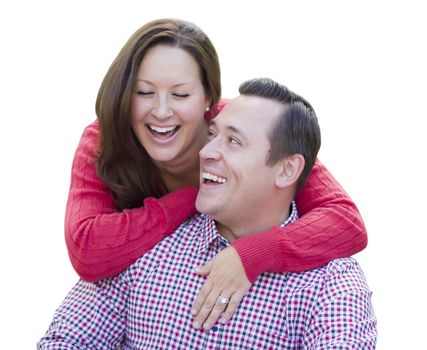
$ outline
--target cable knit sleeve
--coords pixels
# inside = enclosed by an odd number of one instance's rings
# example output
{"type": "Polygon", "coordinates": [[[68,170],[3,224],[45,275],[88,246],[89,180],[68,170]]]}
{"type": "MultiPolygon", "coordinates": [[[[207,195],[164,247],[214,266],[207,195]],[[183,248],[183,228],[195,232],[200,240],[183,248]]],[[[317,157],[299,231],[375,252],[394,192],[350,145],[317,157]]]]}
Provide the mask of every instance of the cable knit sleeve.
{"type": "Polygon", "coordinates": [[[185,187],[177,190],[159,199],[147,198],[141,208],[130,209],[118,212],[114,204],[111,191],[96,174],[95,155],[98,149],[99,135],[98,123],[94,122],[85,129],[75,154],[72,167],[71,181],[65,219],[65,237],[70,259],[74,268],[81,278],[88,281],[96,281],[116,274],[125,269],[177,227],[189,216],[196,213],[195,204],[198,189],[191,187],[185,187]]]}
{"type": "Polygon", "coordinates": [[[283,228],[275,227],[268,231],[241,238],[233,242],[233,246],[239,254],[249,279],[254,282],[259,274],[265,271],[276,272],[297,272],[319,267],[325,265],[333,259],[352,255],[364,249],[367,244],[367,235],[363,220],[356,206],[343,189],[321,162],[317,160],[306,183],[296,198],[300,219],[283,228]]]}

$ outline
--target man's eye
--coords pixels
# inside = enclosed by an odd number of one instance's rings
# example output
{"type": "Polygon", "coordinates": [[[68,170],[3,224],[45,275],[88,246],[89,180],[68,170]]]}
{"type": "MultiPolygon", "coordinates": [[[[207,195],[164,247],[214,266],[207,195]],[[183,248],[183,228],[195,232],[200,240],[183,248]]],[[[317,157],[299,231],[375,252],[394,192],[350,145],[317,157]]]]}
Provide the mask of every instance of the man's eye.
{"type": "Polygon", "coordinates": [[[213,130],[209,129],[208,132],[208,137],[210,138],[214,138],[215,136],[215,134],[213,130]]]}
{"type": "Polygon", "coordinates": [[[237,139],[233,137],[229,137],[228,140],[230,144],[242,145],[241,144],[241,142],[237,139]]]}

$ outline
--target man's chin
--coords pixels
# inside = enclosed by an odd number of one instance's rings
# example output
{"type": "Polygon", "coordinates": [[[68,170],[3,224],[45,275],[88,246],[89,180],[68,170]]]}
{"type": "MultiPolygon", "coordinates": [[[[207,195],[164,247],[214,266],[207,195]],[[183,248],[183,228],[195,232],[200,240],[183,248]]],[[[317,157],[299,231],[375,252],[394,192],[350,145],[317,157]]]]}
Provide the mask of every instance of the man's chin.
{"type": "Polygon", "coordinates": [[[199,211],[201,213],[205,213],[206,207],[205,202],[202,198],[201,200],[199,195],[196,199],[196,203],[195,204],[197,211],[199,211]]]}
{"type": "Polygon", "coordinates": [[[211,216],[213,213],[212,201],[208,201],[210,200],[207,198],[203,198],[200,196],[198,196],[195,204],[197,210],[201,213],[206,214],[211,216]]]}

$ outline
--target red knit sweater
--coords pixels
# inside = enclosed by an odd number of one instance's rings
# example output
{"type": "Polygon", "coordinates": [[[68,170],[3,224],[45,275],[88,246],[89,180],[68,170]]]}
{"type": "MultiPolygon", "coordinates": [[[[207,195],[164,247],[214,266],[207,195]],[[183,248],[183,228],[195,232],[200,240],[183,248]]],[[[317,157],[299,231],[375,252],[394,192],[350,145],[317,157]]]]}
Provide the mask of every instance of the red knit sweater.
{"type": "MultiPolygon", "coordinates": [[[[125,210],[119,213],[115,207],[111,191],[96,174],[95,160],[94,156],[99,148],[99,127],[96,121],[85,129],[75,154],[65,221],[65,236],[69,254],[73,267],[82,279],[94,281],[114,275],[125,269],[179,226],[188,217],[196,212],[195,205],[197,189],[190,187],[181,188],[159,199],[147,197],[143,207],[125,210]]],[[[347,194],[321,163],[317,161],[306,183],[296,199],[301,218],[285,228],[275,227],[266,232],[256,233],[234,241],[233,246],[239,254],[249,279],[253,282],[262,271],[278,272],[301,271],[326,265],[331,259],[352,255],[364,249],[367,244],[367,236],[363,221],[356,207],[347,194]]]]}

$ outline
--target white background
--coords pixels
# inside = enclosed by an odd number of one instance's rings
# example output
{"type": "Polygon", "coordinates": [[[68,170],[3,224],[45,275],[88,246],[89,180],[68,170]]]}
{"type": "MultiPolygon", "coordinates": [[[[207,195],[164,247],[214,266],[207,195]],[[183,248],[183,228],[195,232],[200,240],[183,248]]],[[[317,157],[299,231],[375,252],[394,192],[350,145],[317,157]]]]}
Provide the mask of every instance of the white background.
{"type": "Polygon", "coordinates": [[[266,76],[276,79],[307,98],[313,105],[321,122],[323,141],[320,158],[356,202],[364,218],[369,234],[369,247],[357,256],[365,271],[372,289],[379,330],[378,349],[418,349],[425,345],[426,292],[424,286],[426,271],[425,223],[426,199],[425,150],[427,71],[426,37],[427,29],[426,12],[417,1],[228,1],[226,6],[216,1],[93,1],[9,1],[0,4],[0,118],[1,186],[0,253],[1,285],[0,289],[1,349],[31,349],[46,330],[56,308],[77,279],[68,259],[63,236],[63,222],[72,158],[83,128],[95,119],[94,104],[99,85],[111,62],[130,35],[145,22],[161,17],[177,17],[193,21],[206,31],[217,48],[222,66],[223,97],[235,97],[239,83],[248,78],[266,76]]]}

